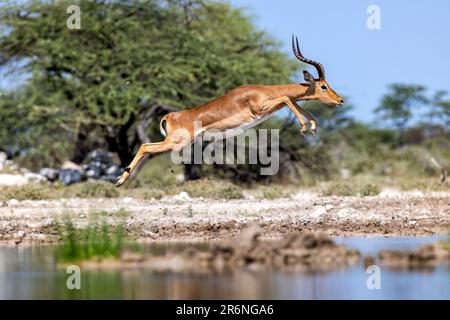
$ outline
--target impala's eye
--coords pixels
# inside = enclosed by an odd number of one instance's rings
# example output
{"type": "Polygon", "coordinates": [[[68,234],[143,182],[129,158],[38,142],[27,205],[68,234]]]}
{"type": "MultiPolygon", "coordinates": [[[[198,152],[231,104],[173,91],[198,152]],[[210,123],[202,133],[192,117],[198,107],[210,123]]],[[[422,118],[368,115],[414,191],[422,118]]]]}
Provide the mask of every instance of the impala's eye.
{"type": "Polygon", "coordinates": [[[324,92],[325,91],[328,89],[325,85],[322,85],[321,88],[324,92]]]}

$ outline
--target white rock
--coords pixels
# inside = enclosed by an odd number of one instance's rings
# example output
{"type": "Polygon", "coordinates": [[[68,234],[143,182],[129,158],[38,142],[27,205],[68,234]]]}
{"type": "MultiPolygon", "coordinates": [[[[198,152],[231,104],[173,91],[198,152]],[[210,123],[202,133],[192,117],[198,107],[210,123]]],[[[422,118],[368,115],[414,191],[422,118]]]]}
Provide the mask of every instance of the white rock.
{"type": "Polygon", "coordinates": [[[34,233],[36,234],[32,234],[32,236],[29,236],[35,240],[43,240],[47,239],[47,236],[43,234],[38,233],[40,234],[38,234],[34,233]]]}
{"type": "Polygon", "coordinates": [[[25,173],[30,173],[31,171],[25,168],[20,168],[19,171],[22,175],[27,174],[25,173]]]}
{"type": "Polygon", "coordinates": [[[143,230],[142,233],[143,236],[151,237],[152,238],[156,238],[156,234],[154,232],[147,230],[143,230]]]}
{"type": "Polygon", "coordinates": [[[424,195],[424,193],[422,191],[418,190],[404,191],[400,191],[396,189],[386,188],[382,190],[379,195],[381,197],[402,197],[406,196],[423,197],[424,195]]]}
{"type": "Polygon", "coordinates": [[[30,172],[28,172],[24,174],[24,177],[29,181],[27,182],[38,183],[43,182],[48,180],[43,176],[42,175],[30,172]]]}
{"type": "Polygon", "coordinates": [[[419,190],[414,190],[407,192],[407,195],[418,197],[422,197],[424,196],[424,192],[419,190]]]}
{"type": "Polygon", "coordinates": [[[74,162],[67,160],[68,161],[64,161],[61,167],[63,169],[71,169],[79,171],[82,171],[82,169],[80,165],[74,163],[74,162]]]}
{"type": "Polygon", "coordinates": [[[45,220],[41,223],[41,225],[39,226],[44,227],[49,227],[54,225],[54,220],[50,218],[49,218],[45,220]]]}
{"type": "Polygon", "coordinates": [[[343,179],[347,179],[351,177],[351,172],[350,170],[346,168],[342,168],[340,171],[340,174],[343,179]]]}
{"type": "Polygon", "coordinates": [[[325,207],[321,206],[317,207],[311,214],[311,217],[314,218],[319,218],[325,215],[326,215],[327,211],[325,207]]]}
{"type": "Polygon", "coordinates": [[[8,201],[8,205],[11,206],[15,206],[19,204],[19,201],[16,199],[11,199],[8,201]]]}
{"type": "Polygon", "coordinates": [[[190,200],[191,198],[188,194],[187,192],[183,191],[181,192],[177,195],[174,196],[174,199],[177,200],[190,200]]]}
{"type": "Polygon", "coordinates": [[[19,169],[18,165],[14,163],[14,162],[10,160],[6,160],[4,163],[5,166],[9,168],[9,170],[16,171],[19,169]]]}
{"type": "Polygon", "coordinates": [[[7,159],[7,157],[6,153],[2,152],[0,152],[0,171],[4,169],[3,168],[7,159]]]}
{"type": "Polygon", "coordinates": [[[131,197],[124,197],[122,200],[122,202],[127,203],[129,203],[133,201],[134,199],[131,197]]]}
{"type": "Polygon", "coordinates": [[[16,239],[21,239],[25,237],[26,233],[23,231],[19,231],[12,236],[16,239]]]}
{"type": "Polygon", "coordinates": [[[28,183],[28,179],[22,175],[10,174],[0,174],[0,185],[7,186],[17,186],[24,185],[28,183]]]}
{"type": "Polygon", "coordinates": [[[344,208],[334,213],[333,214],[333,218],[338,219],[346,220],[347,219],[354,219],[355,217],[355,209],[351,208],[344,208]]]}
{"type": "Polygon", "coordinates": [[[380,197],[397,197],[401,196],[402,193],[399,190],[390,188],[383,188],[379,194],[380,197]]]}
{"type": "Polygon", "coordinates": [[[247,194],[244,193],[244,198],[247,200],[255,200],[255,197],[253,195],[247,194]]]}
{"type": "Polygon", "coordinates": [[[51,181],[55,181],[58,177],[58,170],[51,168],[41,168],[39,172],[39,174],[43,176],[49,180],[51,181]]]}
{"type": "Polygon", "coordinates": [[[291,198],[297,200],[308,200],[318,195],[317,194],[317,193],[312,192],[308,191],[302,191],[292,195],[291,194],[291,198]]]}

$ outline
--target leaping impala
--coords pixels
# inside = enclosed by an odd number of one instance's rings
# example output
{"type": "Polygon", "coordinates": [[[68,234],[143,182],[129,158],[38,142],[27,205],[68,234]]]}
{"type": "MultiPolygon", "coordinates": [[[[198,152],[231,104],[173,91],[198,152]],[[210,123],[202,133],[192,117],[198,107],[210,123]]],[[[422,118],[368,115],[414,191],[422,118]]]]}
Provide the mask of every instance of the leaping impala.
{"type": "Polygon", "coordinates": [[[311,123],[310,130],[314,135],[316,131],[316,119],[304,109],[295,103],[301,100],[317,100],[326,104],[340,106],[345,101],[328,84],[325,79],[325,73],[323,65],[318,62],[305,58],[300,51],[297,37],[292,36],[292,46],[294,54],[298,60],[315,67],[318,73],[317,80],[307,71],[303,71],[305,83],[282,85],[248,85],[239,87],[208,103],[191,109],[169,113],[162,118],[160,125],[161,131],[165,138],[163,142],[142,144],[138,152],[130,164],[116,180],[116,186],[122,185],[129,177],[138,164],[146,155],[160,153],[172,150],[178,150],[192,143],[200,133],[213,129],[224,132],[229,129],[247,129],[257,125],[265,120],[275,112],[286,106],[292,111],[301,124],[301,134],[304,135],[307,131],[305,118],[311,123]],[[180,129],[189,132],[190,139],[185,139],[173,133],[180,129]]]}

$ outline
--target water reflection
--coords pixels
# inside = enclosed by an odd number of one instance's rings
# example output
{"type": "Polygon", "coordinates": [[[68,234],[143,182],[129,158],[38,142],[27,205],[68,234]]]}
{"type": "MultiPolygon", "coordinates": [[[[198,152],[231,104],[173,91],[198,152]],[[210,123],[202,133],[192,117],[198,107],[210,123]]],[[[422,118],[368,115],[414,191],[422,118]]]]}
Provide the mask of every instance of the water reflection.
{"type": "MultiPolygon", "coordinates": [[[[450,274],[448,267],[442,266],[430,272],[401,272],[382,269],[381,290],[368,290],[366,284],[368,275],[361,264],[347,269],[320,273],[298,274],[264,271],[257,272],[242,270],[219,274],[187,274],[157,273],[136,269],[97,271],[82,271],[81,290],[68,290],[66,286],[67,275],[64,270],[56,270],[51,247],[0,247],[0,299],[450,299],[450,274]]],[[[337,240],[358,249],[365,254],[374,254],[382,248],[401,249],[412,249],[423,243],[435,241],[437,238],[348,238],[337,240]]],[[[164,252],[168,246],[157,245],[146,249],[155,252],[164,252]]]]}

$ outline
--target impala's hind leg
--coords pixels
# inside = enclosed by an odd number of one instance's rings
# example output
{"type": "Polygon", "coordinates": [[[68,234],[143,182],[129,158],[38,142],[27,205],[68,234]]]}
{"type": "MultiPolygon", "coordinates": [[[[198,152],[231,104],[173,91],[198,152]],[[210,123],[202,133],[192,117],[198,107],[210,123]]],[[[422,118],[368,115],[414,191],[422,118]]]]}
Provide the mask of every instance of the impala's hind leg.
{"type": "Polygon", "coordinates": [[[132,161],[129,166],[125,168],[123,174],[116,179],[116,187],[122,185],[129,177],[138,164],[146,155],[151,154],[155,154],[165,152],[171,150],[175,145],[166,139],[165,141],[157,143],[147,143],[140,146],[139,150],[132,161]]]}

